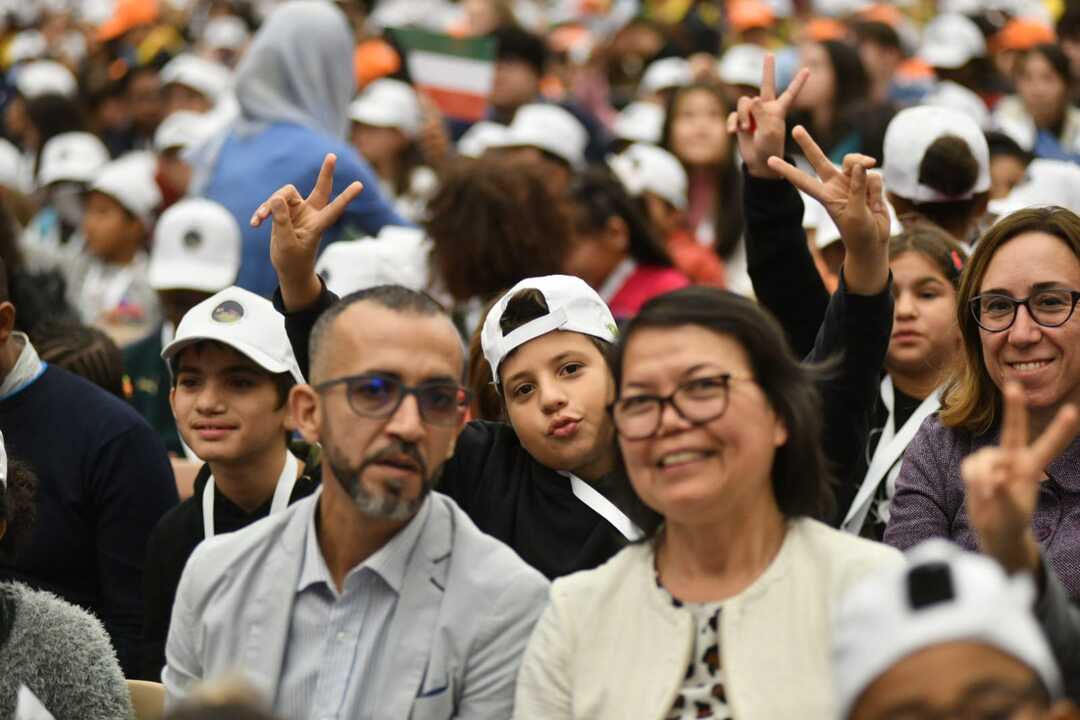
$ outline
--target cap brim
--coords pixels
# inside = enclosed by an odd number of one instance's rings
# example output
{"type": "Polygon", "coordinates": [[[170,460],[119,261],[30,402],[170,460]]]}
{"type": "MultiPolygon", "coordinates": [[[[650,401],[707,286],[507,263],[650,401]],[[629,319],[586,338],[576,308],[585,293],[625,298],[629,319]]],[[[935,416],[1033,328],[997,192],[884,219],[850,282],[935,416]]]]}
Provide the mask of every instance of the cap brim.
{"type": "Polygon", "coordinates": [[[194,290],[213,294],[231,286],[235,281],[238,270],[220,266],[195,263],[169,262],[154,263],[152,260],[148,272],[148,283],[155,290],[194,290]]]}
{"type": "Polygon", "coordinates": [[[231,348],[248,358],[265,370],[273,374],[288,373],[299,383],[305,382],[298,369],[281,362],[258,349],[243,343],[238,342],[223,329],[222,333],[205,332],[175,340],[163,349],[161,355],[163,360],[169,361],[184,349],[199,342],[206,341],[218,342],[231,348]]]}
{"type": "Polygon", "coordinates": [[[932,67],[938,67],[948,69],[954,69],[962,67],[973,59],[973,55],[955,46],[935,45],[921,48],[918,57],[932,67]]]}

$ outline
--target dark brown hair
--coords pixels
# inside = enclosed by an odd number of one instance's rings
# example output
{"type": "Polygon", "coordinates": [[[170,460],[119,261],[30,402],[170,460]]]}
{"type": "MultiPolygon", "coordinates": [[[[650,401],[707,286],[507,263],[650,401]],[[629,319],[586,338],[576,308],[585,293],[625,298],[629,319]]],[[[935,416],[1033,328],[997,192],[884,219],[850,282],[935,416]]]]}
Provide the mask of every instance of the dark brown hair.
{"type": "Polygon", "coordinates": [[[955,289],[958,288],[967,257],[967,253],[955,239],[938,226],[916,217],[913,221],[904,224],[904,230],[890,239],[889,255],[890,261],[906,253],[916,253],[927,259],[955,289]]]}
{"type": "Polygon", "coordinates": [[[555,274],[561,271],[568,238],[568,224],[564,213],[548,190],[542,173],[534,167],[504,157],[486,156],[478,159],[460,158],[451,164],[442,178],[440,188],[430,202],[425,227],[433,242],[432,263],[449,294],[460,303],[476,297],[486,300],[527,277],[555,274]]]}
{"type": "Polygon", "coordinates": [[[32,532],[36,519],[36,510],[35,499],[38,483],[36,477],[27,464],[9,458],[6,488],[0,484],[0,519],[6,520],[6,530],[0,540],[0,559],[9,562],[13,560],[32,532]]]}
{"type": "Polygon", "coordinates": [[[99,328],[65,320],[46,320],[36,326],[31,340],[42,361],[56,365],[84,378],[119,398],[125,398],[124,387],[124,363],[121,351],[111,337],[99,328]]]}
{"type": "Polygon", "coordinates": [[[980,331],[970,308],[971,301],[978,293],[992,258],[1003,245],[1023,234],[1038,232],[1060,238],[1080,259],[1080,217],[1061,206],[1025,209],[1015,212],[998,221],[981,239],[970,259],[961,281],[958,297],[957,317],[963,340],[963,361],[956,375],[946,383],[940,416],[942,423],[948,427],[963,429],[975,435],[986,434],[997,424],[1002,408],[1002,391],[994,384],[985,366],[980,331]]]}

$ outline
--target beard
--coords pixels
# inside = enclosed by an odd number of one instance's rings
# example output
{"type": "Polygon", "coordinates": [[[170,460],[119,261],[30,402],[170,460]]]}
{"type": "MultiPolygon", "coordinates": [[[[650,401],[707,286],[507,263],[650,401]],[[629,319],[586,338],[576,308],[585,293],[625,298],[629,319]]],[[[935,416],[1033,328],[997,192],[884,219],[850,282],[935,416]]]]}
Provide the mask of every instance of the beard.
{"type": "Polygon", "coordinates": [[[351,465],[330,433],[322,444],[324,461],[336,480],[351,498],[359,511],[370,518],[394,521],[403,521],[413,516],[419,509],[436,484],[443,468],[442,464],[429,473],[427,466],[415,444],[399,441],[365,457],[359,464],[351,465]],[[371,465],[381,462],[388,457],[406,455],[417,465],[421,479],[421,485],[415,498],[405,497],[407,486],[396,478],[384,481],[384,492],[380,494],[374,493],[364,486],[362,479],[365,472],[371,465]]]}

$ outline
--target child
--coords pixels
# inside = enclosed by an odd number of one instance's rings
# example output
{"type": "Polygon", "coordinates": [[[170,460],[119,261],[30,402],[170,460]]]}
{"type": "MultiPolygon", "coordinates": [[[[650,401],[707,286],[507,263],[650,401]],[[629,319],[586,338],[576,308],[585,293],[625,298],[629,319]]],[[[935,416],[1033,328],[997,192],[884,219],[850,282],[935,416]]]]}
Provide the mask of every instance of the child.
{"type": "Polygon", "coordinates": [[[289,452],[288,439],[291,428],[286,403],[290,388],[304,380],[289,345],[282,318],[269,301],[237,287],[229,287],[190,309],[178,326],[175,339],[164,348],[162,358],[168,361],[173,380],[170,401],[181,437],[204,463],[195,481],[195,493],[163,517],[150,536],[147,548],[143,675],[156,680],[165,664],[164,650],[174,598],[185,563],[200,541],[218,534],[238,530],[312,493],[318,485],[318,470],[289,452]]]}

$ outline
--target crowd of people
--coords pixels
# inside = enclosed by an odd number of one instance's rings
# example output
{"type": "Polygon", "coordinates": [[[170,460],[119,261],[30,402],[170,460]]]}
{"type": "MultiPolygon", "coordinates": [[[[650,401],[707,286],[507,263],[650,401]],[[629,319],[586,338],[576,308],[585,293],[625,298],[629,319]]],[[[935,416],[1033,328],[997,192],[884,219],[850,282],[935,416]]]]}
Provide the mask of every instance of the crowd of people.
{"type": "Polygon", "coordinates": [[[0,717],[111,720],[148,717],[197,718],[841,719],[1080,719],[1080,82],[1080,4],[1031,0],[183,0],[8,0],[0,15],[0,717]],[[469,115],[453,88],[476,93],[484,113],[469,115]],[[442,55],[409,45],[418,30],[442,55]]]}

